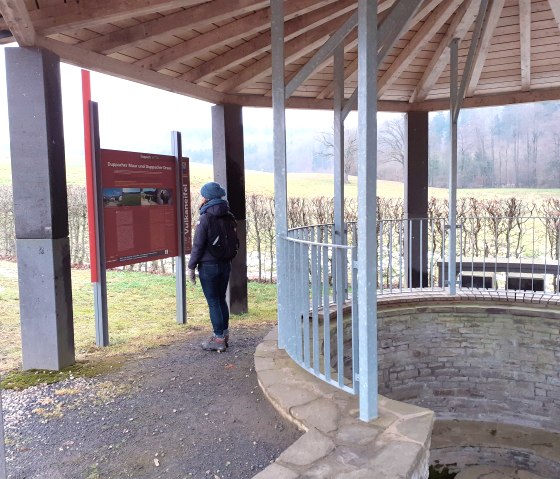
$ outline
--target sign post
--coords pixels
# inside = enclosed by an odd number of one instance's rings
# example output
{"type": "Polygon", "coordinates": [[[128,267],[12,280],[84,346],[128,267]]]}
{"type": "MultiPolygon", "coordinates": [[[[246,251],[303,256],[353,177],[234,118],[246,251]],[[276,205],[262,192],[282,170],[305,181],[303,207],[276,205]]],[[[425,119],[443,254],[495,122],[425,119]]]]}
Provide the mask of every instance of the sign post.
{"type": "Polygon", "coordinates": [[[94,284],[94,300],[95,318],[96,346],[109,346],[108,318],[107,297],[106,266],[105,242],[102,185],[101,174],[99,125],[98,103],[90,101],[90,115],[92,150],[92,159],[93,163],[92,174],[93,207],[94,213],[95,263],[97,274],[97,280],[94,284]]]}
{"type": "Polygon", "coordinates": [[[190,197],[188,189],[188,162],[182,159],[182,144],[180,132],[172,132],[172,139],[173,153],[175,158],[176,190],[178,194],[176,211],[177,233],[177,255],[175,259],[176,291],[176,316],[178,324],[185,324],[187,315],[186,296],[185,241],[185,225],[189,225],[189,235],[190,233],[190,197]],[[187,182],[182,181],[186,171],[187,182]]]}
{"type": "Polygon", "coordinates": [[[183,158],[180,132],[173,132],[172,138],[173,156],[104,149],[100,149],[98,104],[89,101],[91,132],[92,173],[91,188],[93,192],[91,203],[94,212],[94,231],[89,233],[94,235],[95,253],[91,258],[96,258],[95,268],[94,292],[96,331],[96,342],[100,347],[109,345],[106,272],[107,268],[116,268],[141,262],[176,257],[176,299],[177,321],[180,325],[187,322],[186,293],[185,254],[190,253],[191,233],[189,158],[183,158]]]}

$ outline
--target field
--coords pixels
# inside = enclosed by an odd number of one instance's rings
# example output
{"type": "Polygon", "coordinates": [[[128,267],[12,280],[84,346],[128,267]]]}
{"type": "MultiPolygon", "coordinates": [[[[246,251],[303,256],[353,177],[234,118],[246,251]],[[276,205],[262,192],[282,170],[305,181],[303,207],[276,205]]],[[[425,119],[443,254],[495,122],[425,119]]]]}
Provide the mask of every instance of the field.
{"type": "MultiPolygon", "coordinates": [[[[320,196],[334,196],[334,187],[333,176],[329,174],[309,173],[289,173],[288,178],[288,196],[293,197],[303,197],[308,198],[320,196]]],[[[560,195],[560,189],[486,188],[475,189],[458,189],[458,197],[497,198],[504,198],[515,196],[528,200],[560,195]]],[[[274,195],[274,178],[272,173],[268,173],[248,170],[246,174],[246,194],[260,194],[270,196],[274,195]]],[[[191,183],[193,191],[197,191],[202,184],[213,179],[211,165],[192,163],[190,167],[191,175],[191,183]]],[[[404,194],[404,188],[401,182],[382,180],[377,180],[378,196],[389,198],[402,198],[404,194]]],[[[85,170],[77,161],[72,161],[66,168],[68,184],[79,185],[85,185],[85,170]]],[[[10,163],[3,159],[0,163],[0,184],[11,184],[11,179],[10,163]]],[[[357,177],[351,176],[348,184],[345,185],[345,196],[352,198],[357,198],[357,177]]],[[[440,198],[447,198],[449,192],[444,188],[429,188],[429,196],[440,198]]]]}

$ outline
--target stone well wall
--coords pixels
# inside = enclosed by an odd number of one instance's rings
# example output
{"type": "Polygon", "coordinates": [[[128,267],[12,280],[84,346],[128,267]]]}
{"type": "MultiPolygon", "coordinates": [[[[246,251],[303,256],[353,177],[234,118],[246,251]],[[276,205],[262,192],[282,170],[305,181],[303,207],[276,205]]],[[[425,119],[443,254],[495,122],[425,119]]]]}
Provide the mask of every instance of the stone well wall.
{"type": "Polygon", "coordinates": [[[407,303],[394,302],[379,305],[379,393],[396,400],[409,402],[435,411],[438,419],[465,419],[477,421],[494,421],[560,432],[560,309],[540,304],[520,304],[502,301],[476,303],[452,297],[450,301],[407,303]]]}

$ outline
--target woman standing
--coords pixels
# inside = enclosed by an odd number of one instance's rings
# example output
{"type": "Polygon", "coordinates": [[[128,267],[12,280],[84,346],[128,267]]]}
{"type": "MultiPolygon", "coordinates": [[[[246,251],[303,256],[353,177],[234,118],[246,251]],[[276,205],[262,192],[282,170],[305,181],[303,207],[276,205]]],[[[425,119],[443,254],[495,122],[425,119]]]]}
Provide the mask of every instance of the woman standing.
{"type": "Polygon", "coordinates": [[[226,299],[226,295],[231,269],[231,254],[221,251],[227,248],[227,241],[216,236],[215,231],[228,231],[222,226],[229,221],[235,224],[235,220],[229,209],[229,203],[223,198],[226,194],[224,189],[216,182],[208,182],[201,189],[203,202],[200,208],[200,217],[196,227],[190,259],[188,264],[190,281],[195,283],[195,269],[198,265],[200,282],[209,307],[210,318],[213,328],[213,335],[206,341],[202,343],[202,348],[206,350],[224,352],[228,346],[229,336],[229,311],[226,299]]]}

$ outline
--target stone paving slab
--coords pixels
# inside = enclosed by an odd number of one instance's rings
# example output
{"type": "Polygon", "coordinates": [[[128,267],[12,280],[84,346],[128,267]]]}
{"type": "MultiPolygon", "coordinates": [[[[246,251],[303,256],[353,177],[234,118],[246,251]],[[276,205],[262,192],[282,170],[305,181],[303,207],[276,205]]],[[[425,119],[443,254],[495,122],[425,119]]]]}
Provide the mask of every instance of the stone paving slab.
{"type": "Polygon", "coordinates": [[[273,330],[256,349],[255,356],[255,367],[259,383],[265,395],[279,412],[307,432],[280,455],[276,461],[253,479],[293,479],[297,478],[346,479],[374,478],[379,479],[427,479],[429,454],[434,415],[432,411],[379,396],[379,418],[367,423],[359,419],[358,398],[323,382],[294,363],[283,350],[277,349],[277,330],[273,330]]]}

